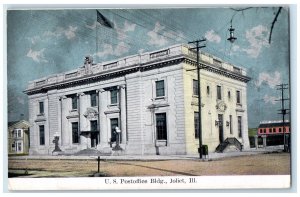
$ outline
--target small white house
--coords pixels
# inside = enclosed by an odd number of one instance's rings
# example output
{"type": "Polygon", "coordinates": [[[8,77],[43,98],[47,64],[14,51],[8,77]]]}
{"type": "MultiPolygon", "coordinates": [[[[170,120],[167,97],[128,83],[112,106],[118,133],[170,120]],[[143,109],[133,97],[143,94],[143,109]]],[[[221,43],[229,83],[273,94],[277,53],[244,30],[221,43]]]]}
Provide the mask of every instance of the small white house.
{"type": "Polygon", "coordinates": [[[20,121],[9,122],[8,125],[8,153],[11,154],[28,154],[29,150],[29,130],[30,126],[29,122],[25,120],[22,120],[20,121]]]}

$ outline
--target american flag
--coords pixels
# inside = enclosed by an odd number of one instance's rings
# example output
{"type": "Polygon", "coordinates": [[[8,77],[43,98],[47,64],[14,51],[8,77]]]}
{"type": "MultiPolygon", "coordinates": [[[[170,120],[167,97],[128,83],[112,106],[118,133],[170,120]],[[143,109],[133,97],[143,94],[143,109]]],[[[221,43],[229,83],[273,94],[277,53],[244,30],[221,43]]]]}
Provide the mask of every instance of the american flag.
{"type": "Polygon", "coordinates": [[[97,10],[97,22],[101,23],[100,24],[110,28],[114,28],[114,24],[105,17],[97,10]]]}

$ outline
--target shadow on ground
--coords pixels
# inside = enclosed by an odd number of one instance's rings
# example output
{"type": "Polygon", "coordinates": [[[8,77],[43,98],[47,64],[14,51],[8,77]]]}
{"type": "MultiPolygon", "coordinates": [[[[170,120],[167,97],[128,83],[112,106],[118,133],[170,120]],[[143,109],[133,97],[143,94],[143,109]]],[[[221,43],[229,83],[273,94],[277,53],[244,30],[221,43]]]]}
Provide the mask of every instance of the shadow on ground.
{"type": "Polygon", "coordinates": [[[33,174],[23,173],[18,173],[12,172],[8,172],[8,178],[12,178],[19,177],[29,176],[33,174]]]}

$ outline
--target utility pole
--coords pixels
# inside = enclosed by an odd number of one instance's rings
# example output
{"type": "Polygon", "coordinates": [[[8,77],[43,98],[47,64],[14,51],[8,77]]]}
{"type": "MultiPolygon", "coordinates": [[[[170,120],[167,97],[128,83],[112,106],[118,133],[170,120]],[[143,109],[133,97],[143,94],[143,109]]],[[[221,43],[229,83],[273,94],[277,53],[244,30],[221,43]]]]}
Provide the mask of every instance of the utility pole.
{"type": "Polygon", "coordinates": [[[198,104],[199,122],[198,126],[199,136],[199,146],[198,151],[200,159],[202,159],[202,154],[203,156],[202,149],[202,127],[201,104],[201,91],[200,74],[200,68],[201,70],[199,63],[199,49],[202,48],[206,47],[206,45],[201,45],[200,47],[200,43],[201,43],[207,40],[205,39],[199,39],[201,40],[191,41],[193,42],[188,42],[188,44],[194,44],[197,46],[193,48],[190,48],[190,50],[192,50],[196,49],[197,59],[197,67],[198,85],[198,94],[199,92],[198,99],[198,104]]]}
{"type": "Polygon", "coordinates": [[[284,90],[288,89],[288,84],[279,84],[281,85],[277,85],[277,90],[281,90],[281,99],[275,101],[281,101],[281,109],[277,111],[279,111],[281,112],[277,114],[282,114],[282,121],[283,133],[284,147],[284,151],[287,151],[289,148],[289,143],[286,144],[286,136],[285,129],[286,131],[285,126],[285,116],[287,113],[287,111],[290,110],[285,108],[285,100],[289,100],[289,98],[284,98],[284,90]]]}

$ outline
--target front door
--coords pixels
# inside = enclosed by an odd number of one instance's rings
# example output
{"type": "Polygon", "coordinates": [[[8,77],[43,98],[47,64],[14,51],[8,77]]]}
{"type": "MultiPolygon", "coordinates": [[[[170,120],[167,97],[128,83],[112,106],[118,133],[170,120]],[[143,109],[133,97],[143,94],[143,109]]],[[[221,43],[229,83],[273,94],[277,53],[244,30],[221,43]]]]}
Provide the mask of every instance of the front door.
{"type": "Polygon", "coordinates": [[[96,133],[91,133],[91,146],[92,148],[96,148],[98,143],[98,133],[94,132],[96,133]]]}
{"type": "Polygon", "coordinates": [[[223,114],[218,114],[218,118],[219,124],[218,123],[219,127],[219,140],[221,144],[224,140],[223,125],[223,114]]]}

